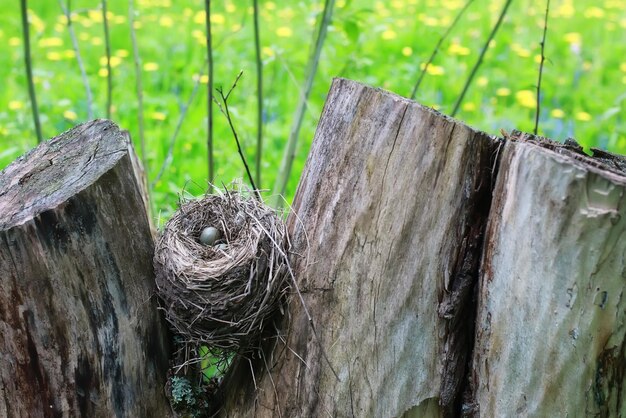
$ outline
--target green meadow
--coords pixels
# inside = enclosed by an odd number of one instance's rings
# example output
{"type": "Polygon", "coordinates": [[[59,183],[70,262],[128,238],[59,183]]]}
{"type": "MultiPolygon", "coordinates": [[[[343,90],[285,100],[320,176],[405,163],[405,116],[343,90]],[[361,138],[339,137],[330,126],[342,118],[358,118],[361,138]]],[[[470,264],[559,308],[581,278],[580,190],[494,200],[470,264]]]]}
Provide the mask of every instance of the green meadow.
{"type": "MultiPolygon", "coordinates": [[[[207,95],[205,17],[203,1],[136,0],[134,22],[141,61],[145,123],[145,150],[156,215],[165,220],[174,210],[182,189],[196,195],[207,189],[207,95]],[[173,150],[170,163],[163,167],[170,145],[173,150]],[[183,113],[179,134],[172,139],[183,113]]],[[[557,0],[551,2],[545,51],[539,133],[559,141],[573,136],[586,148],[595,146],[626,155],[626,3],[622,0],[557,0]]],[[[466,2],[457,0],[395,0],[391,1],[337,0],[304,118],[297,155],[286,193],[288,201],[293,196],[332,77],[345,77],[409,96],[435,45],[466,2]]],[[[533,131],[536,102],[536,90],[546,1],[529,0],[513,2],[503,23],[491,44],[456,117],[476,128],[495,135],[502,129],[533,131]]],[[[261,188],[270,196],[305,77],[307,63],[324,1],[260,1],[260,30],[264,85],[263,91],[264,111],[261,188]]],[[[29,11],[34,78],[44,137],[50,138],[88,119],[87,96],[65,17],[58,1],[30,1],[29,11]]],[[[241,69],[243,75],[228,103],[247,158],[253,166],[256,152],[256,76],[252,1],[214,1],[211,16],[215,65],[214,84],[228,89],[241,69]]],[[[17,2],[0,3],[0,169],[36,145],[26,79],[20,12],[17,2]]],[[[449,114],[505,2],[476,0],[441,46],[420,87],[416,100],[449,114]]],[[[127,0],[109,0],[107,17],[110,26],[113,121],[130,131],[138,150],[138,106],[127,0]]],[[[93,95],[95,117],[106,116],[107,72],[102,14],[99,1],[75,0],[71,2],[73,27],[93,95]]],[[[216,185],[247,178],[225,118],[214,105],[216,185]]]]}

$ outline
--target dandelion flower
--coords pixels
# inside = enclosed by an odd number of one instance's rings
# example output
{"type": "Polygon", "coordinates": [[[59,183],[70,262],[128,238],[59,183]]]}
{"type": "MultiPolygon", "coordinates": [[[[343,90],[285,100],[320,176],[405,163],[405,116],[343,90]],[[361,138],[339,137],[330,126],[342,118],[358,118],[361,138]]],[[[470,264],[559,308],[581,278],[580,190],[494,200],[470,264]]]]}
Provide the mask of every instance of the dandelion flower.
{"type": "Polygon", "coordinates": [[[74,111],[70,110],[66,110],[63,114],[64,118],[68,119],[68,120],[72,121],[76,120],[78,116],[77,115],[74,111]]]}
{"type": "Polygon", "coordinates": [[[501,88],[498,88],[496,91],[496,95],[501,97],[505,97],[510,95],[511,93],[510,89],[505,87],[501,88]]]}
{"type": "Polygon", "coordinates": [[[162,112],[156,111],[155,111],[150,114],[150,118],[154,120],[160,121],[164,121],[166,118],[166,114],[162,112]]]}
{"type": "Polygon", "coordinates": [[[43,38],[38,41],[38,45],[43,48],[54,47],[62,46],[63,45],[63,41],[61,38],[57,37],[50,37],[48,38],[43,38]]]}
{"type": "Polygon", "coordinates": [[[413,51],[411,47],[405,46],[407,47],[402,48],[402,55],[406,56],[407,57],[411,56],[413,53],[413,51]]]}
{"type": "Polygon", "coordinates": [[[562,119],[565,115],[565,113],[562,109],[556,108],[554,109],[552,109],[550,113],[551,117],[558,119],[562,119]]]}
{"type": "Polygon", "coordinates": [[[477,85],[481,87],[484,87],[488,85],[488,78],[484,76],[482,76],[477,79],[477,85]]]}
{"type": "Polygon", "coordinates": [[[276,34],[280,37],[291,37],[293,33],[292,29],[288,27],[280,27],[276,30],[276,34]]]}
{"type": "Polygon", "coordinates": [[[521,106],[532,109],[536,108],[536,95],[534,91],[528,90],[521,90],[515,93],[515,97],[517,101],[521,106]]]}
{"type": "Polygon", "coordinates": [[[582,111],[580,111],[576,113],[575,118],[576,120],[583,121],[590,121],[592,118],[590,114],[586,112],[582,111]]]}
{"type": "Polygon", "coordinates": [[[152,62],[146,62],[143,66],[143,70],[147,72],[153,72],[158,70],[159,68],[159,67],[158,63],[152,62]]]}
{"type": "Polygon", "coordinates": [[[8,108],[11,110],[18,110],[22,109],[24,105],[23,102],[22,102],[18,100],[13,100],[8,103],[8,108]]]}
{"type": "Polygon", "coordinates": [[[383,32],[382,33],[382,39],[387,40],[392,40],[396,38],[397,36],[396,32],[390,29],[388,29],[383,32]]]}
{"type": "Polygon", "coordinates": [[[63,59],[63,57],[60,52],[52,51],[47,53],[46,54],[46,58],[51,61],[59,61],[63,59]]]}

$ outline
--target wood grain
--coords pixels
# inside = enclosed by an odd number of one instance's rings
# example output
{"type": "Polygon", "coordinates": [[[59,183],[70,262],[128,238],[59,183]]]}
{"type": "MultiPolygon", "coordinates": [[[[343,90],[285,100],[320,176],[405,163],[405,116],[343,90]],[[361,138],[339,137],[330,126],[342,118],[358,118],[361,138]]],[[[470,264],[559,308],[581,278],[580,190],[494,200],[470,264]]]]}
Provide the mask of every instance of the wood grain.
{"type": "Polygon", "coordinates": [[[544,417],[626,417],[625,386],[626,354],[626,307],[623,295],[626,276],[626,177],[529,143],[509,142],[504,149],[492,206],[481,270],[476,342],[472,377],[475,394],[476,415],[482,417],[509,416],[544,417]]]}
{"type": "Polygon", "coordinates": [[[164,392],[169,350],[167,329],[156,309],[152,266],[153,244],[143,199],[133,171],[128,145],[117,127],[112,122],[97,120],[80,126],[39,146],[0,173],[0,417],[128,416],[168,416],[170,410],[164,392]]]}
{"type": "Polygon", "coordinates": [[[427,417],[452,416],[458,408],[473,327],[469,301],[477,276],[481,235],[489,205],[490,177],[497,143],[490,138],[440,114],[401,97],[347,80],[334,80],[296,195],[289,222],[295,250],[294,269],[317,333],[316,337],[298,298],[292,297],[284,344],[280,338],[267,362],[272,371],[256,377],[259,390],[255,390],[250,376],[234,380],[228,391],[224,416],[289,417],[396,417],[404,414],[427,417]]]}

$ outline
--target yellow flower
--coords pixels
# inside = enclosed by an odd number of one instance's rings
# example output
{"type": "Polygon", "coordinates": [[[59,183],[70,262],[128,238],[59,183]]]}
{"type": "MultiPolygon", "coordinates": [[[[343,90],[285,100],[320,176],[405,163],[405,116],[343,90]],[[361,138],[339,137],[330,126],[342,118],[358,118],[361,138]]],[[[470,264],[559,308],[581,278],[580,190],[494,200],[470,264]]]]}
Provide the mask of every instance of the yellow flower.
{"type": "Polygon", "coordinates": [[[487,86],[488,82],[488,78],[483,76],[482,76],[477,79],[477,85],[481,87],[487,86]]]}
{"type": "Polygon", "coordinates": [[[276,34],[280,37],[291,37],[293,33],[290,27],[280,27],[276,30],[276,34]]]}
{"type": "Polygon", "coordinates": [[[146,62],[143,66],[143,70],[147,72],[151,72],[156,71],[160,68],[159,67],[158,63],[152,62],[146,62]]]}
{"type": "Polygon", "coordinates": [[[68,50],[63,51],[63,57],[67,59],[71,59],[75,57],[76,55],[75,51],[73,50],[68,49],[68,50]]]}
{"type": "Polygon", "coordinates": [[[122,15],[116,15],[113,20],[113,22],[117,25],[125,24],[126,22],[126,17],[122,15]]]}
{"type": "Polygon", "coordinates": [[[521,90],[516,92],[515,96],[517,101],[521,106],[532,109],[536,108],[536,93],[530,90],[521,90]]]}
{"type": "Polygon", "coordinates": [[[58,23],[60,24],[55,24],[54,29],[55,32],[60,33],[64,31],[65,31],[66,26],[63,24],[62,24],[58,23]]]}
{"type": "Polygon", "coordinates": [[[51,51],[46,54],[46,58],[51,61],[57,61],[62,60],[63,57],[62,57],[61,53],[55,51],[51,51]]]}
{"type": "Polygon", "coordinates": [[[391,6],[394,8],[399,10],[404,8],[405,6],[404,1],[397,0],[393,0],[391,3],[391,6]]]}
{"type": "Polygon", "coordinates": [[[17,37],[13,37],[9,38],[8,42],[10,46],[17,46],[21,45],[21,39],[17,37]]]}
{"type": "Polygon", "coordinates": [[[162,112],[155,111],[150,114],[150,118],[154,120],[163,121],[167,118],[166,114],[162,112]]]}
{"type": "MultiPolygon", "coordinates": [[[[119,66],[121,62],[121,58],[117,56],[111,56],[110,59],[110,64],[112,68],[119,66]]],[[[102,56],[99,61],[100,65],[102,66],[106,66],[107,64],[107,58],[106,56],[102,56]]]]}
{"type": "Polygon", "coordinates": [[[159,18],[159,22],[160,26],[165,27],[172,27],[174,22],[173,20],[170,16],[164,15],[159,18]]]}
{"type": "Polygon", "coordinates": [[[43,38],[38,41],[39,48],[40,47],[44,48],[51,47],[56,47],[61,46],[63,45],[63,41],[61,38],[57,37],[50,37],[48,38],[43,38]]]}
{"type": "Polygon", "coordinates": [[[590,121],[592,118],[590,114],[586,112],[582,111],[576,113],[575,118],[580,121],[590,121]]]}
{"type": "Polygon", "coordinates": [[[505,97],[510,95],[511,93],[510,89],[505,87],[501,88],[498,88],[496,91],[496,95],[501,97],[505,97]]]}
{"type": "Polygon", "coordinates": [[[567,18],[571,18],[575,13],[575,9],[572,3],[570,2],[565,2],[559,6],[556,10],[556,15],[562,17],[567,18]]]}
{"type": "Polygon", "coordinates": [[[103,40],[99,37],[93,37],[91,40],[91,44],[95,46],[99,46],[103,44],[103,40]]]}
{"type": "Polygon", "coordinates": [[[263,56],[268,57],[273,57],[275,54],[274,50],[270,47],[262,47],[261,52],[263,56]]]}
{"type": "Polygon", "coordinates": [[[211,23],[218,24],[222,24],[225,22],[225,18],[224,15],[215,13],[214,13],[212,14],[211,15],[211,23]]]}
{"type": "Polygon", "coordinates": [[[541,54],[536,54],[533,59],[535,63],[541,63],[541,54]]]}
{"type": "Polygon", "coordinates": [[[462,104],[462,108],[464,111],[471,112],[476,110],[476,106],[474,103],[470,102],[462,104]]]}
{"type": "Polygon", "coordinates": [[[98,76],[104,78],[108,76],[108,69],[106,68],[100,68],[98,72],[98,76]]]}
{"type": "Polygon", "coordinates": [[[574,32],[569,32],[571,33],[566,33],[563,38],[565,41],[571,44],[580,44],[582,39],[580,33],[574,32]]]}
{"type": "Polygon", "coordinates": [[[18,110],[22,109],[24,104],[21,101],[17,100],[13,100],[8,103],[8,108],[11,110],[18,110]]]}
{"type": "Polygon", "coordinates": [[[143,25],[141,21],[134,21],[133,24],[133,28],[136,29],[140,29],[144,26],[143,25]]]}
{"type": "Polygon", "coordinates": [[[388,29],[383,32],[382,33],[382,39],[387,40],[392,40],[396,38],[397,36],[396,32],[391,29],[388,29]]]}
{"type": "Polygon", "coordinates": [[[242,29],[242,25],[238,23],[231,25],[231,30],[232,32],[236,32],[242,29]]]}
{"type": "Polygon", "coordinates": [[[403,48],[401,52],[403,53],[401,54],[407,57],[411,56],[413,53],[413,51],[411,47],[406,46],[406,47],[403,48]]]}
{"type": "Polygon", "coordinates": [[[123,49],[119,49],[115,51],[114,55],[121,58],[125,58],[129,56],[129,52],[127,50],[123,49]]]}
{"type": "Polygon", "coordinates": [[[70,110],[66,110],[63,114],[64,117],[69,120],[72,121],[76,120],[78,116],[77,115],[74,111],[70,110]]]}
{"type": "Polygon", "coordinates": [[[38,17],[38,16],[33,10],[29,9],[28,10],[28,18],[29,22],[37,33],[43,32],[44,28],[45,30],[45,25],[42,19],[38,17]]]}
{"type": "Polygon", "coordinates": [[[562,110],[558,108],[554,108],[556,109],[552,109],[550,113],[551,117],[559,119],[563,118],[565,116],[565,112],[562,110]]]}
{"type": "Polygon", "coordinates": [[[190,142],[185,142],[183,145],[183,149],[188,152],[189,151],[192,149],[192,146],[190,142]]]}
{"type": "Polygon", "coordinates": [[[93,10],[93,9],[88,11],[88,16],[90,20],[96,23],[101,23],[103,20],[102,12],[98,10],[93,10]]]}
{"type": "Polygon", "coordinates": [[[225,8],[228,13],[234,13],[236,10],[236,6],[232,3],[227,3],[225,8]]]}
{"type": "Polygon", "coordinates": [[[275,10],[276,8],[276,4],[273,2],[270,1],[265,3],[265,8],[268,10],[275,10]]]}
{"type": "Polygon", "coordinates": [[[83,41],[86,41],[90,39],[91,38],[90,34],[89,34],[85,32],[81,32],[80,34],[79,32],[78,38],[83,41]]]}
{"type": "Polygon", "coordinates": [[[470,54],[470,49],[466,47],[460,45],[460,44],[453,42],[449,47],[447,52],[451,55],[466,56],[470,54]]]}
{"type": "Polygon", "coordinates": [[[604,10],[598,7],[591,7],[587,9],[586,9],[583,15],[587,18],[603,18],[605,14],[604,10]]]}
{"type": "Polygon", "coordinates": [[[426,70],[428,74],[436,76],[439,76],[445,74],[445,71],[443,67],[434,65],[433,66],[432,64],[428,66],[427,70],[426,70]]]}
{"type": "Polygon", "coordinates": [[[200,24],[204,24],[206,20],[206,12],[203,10],[196,12],[193,18],[194,23],[200,24]]]}

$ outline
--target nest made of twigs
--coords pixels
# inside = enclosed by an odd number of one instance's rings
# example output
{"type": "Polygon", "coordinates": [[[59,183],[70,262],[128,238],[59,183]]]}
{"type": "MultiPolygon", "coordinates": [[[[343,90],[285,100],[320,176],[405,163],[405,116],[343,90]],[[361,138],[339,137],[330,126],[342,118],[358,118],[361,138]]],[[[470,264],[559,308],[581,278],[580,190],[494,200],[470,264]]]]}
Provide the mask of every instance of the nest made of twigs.
{"type": "Polygon", "coordinates": [[[208,195],[201,199],[184,201],[165,226],[156,244],[154,263],[157,287],[167,319],[177,333],[190,343],[207,345],[210,349],[241,353],[252,348],[258,343],[264,328],[284,301],[288,286],[287,277],[287,263],[288,239],[285,226],[281,218],[269,207],[252,197],[236,191],[226,191],[219,195],[208,195]],[[205,245],[200,242],[201,231],[211,225],[221,232],[221,239],[213,245],[205,245]]]}

